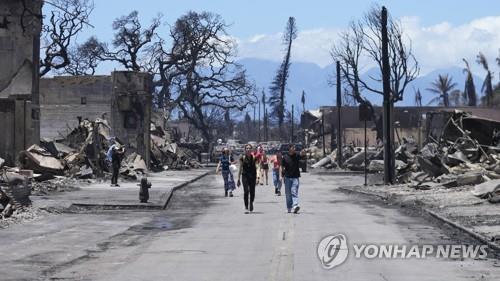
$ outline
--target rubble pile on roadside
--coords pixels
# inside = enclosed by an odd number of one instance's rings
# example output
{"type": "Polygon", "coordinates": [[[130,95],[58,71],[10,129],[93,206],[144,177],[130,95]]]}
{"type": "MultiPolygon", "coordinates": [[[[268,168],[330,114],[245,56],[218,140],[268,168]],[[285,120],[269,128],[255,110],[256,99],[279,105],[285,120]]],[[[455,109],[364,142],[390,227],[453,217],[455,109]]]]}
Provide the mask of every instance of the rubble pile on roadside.
{"type": "MultiPolygon", "coordinates": [[[[0,158],[0,209],[2,218],[9,217],[17,210],[21,210],[31,204],[29,197],[32,193],[38,195],[48,194],[53,191],[65,191],[74,189],[87,181],[97,178],[109,178],[111,173],[109,159],[107,159],[107,152],[112,145],[126,145],[117,138],[110,136],[110,127],[106,120],[98,118],[94,121],[80,120],[79,125],[68,134],[56,140],[41,140],[39,145],[33,145],[18,154],[18,167],[2,167],[5,163],[4,159],[0,158]]],[[[169,142],[165,133],[160,127],[152,125],[151,130],[151,169],[156,171],[166,169],[178,169],[199,168],[198,156],[202,150],[202,146],[198,144],[182,143],[177,144],[169,142]]],[[[125,155],[121,164],[120,173],[125,179],[136,180],[141,178],[148,170],[147,164],[141,156],[133,152],[125,155]]]]}
{"type": "Polygon", "coordinates": [[[197,143],[176,143],[169,141],[161,127],[152,125],[151,130],[151,165],[153,170],[179,169],[200,168],[199,156],[203,149],[202,145],[197,143]]]}
{"type": "MultiPolygon", "coordinates": [[[[403,138],[399,146],[395,151],[395,163],[397,174],[396,182],[409,184],[413,189],[426,190],[437,188],[451,188],[468,185],[475,186],[473,194],[478,197],[487,199],[492,203],[500,202],[500,122],[477,117],[460,111],[453,112],[443,112],[430,117],[441,118],[443,123],[442,127],[438,125],[429,128],[427,142],[418,152],[418,145],[413,138],[403,138]]],[[[364,171],[365,157],[364,148],[345,146],[343,150],[344,168],[355,171],[364,171]]],[[[372,147],[367,150],[367,160],[368,171],[374,173],[384,171],[383,147],[372,147]]],[[[328,156],[316,161],[311,168],[336,168],[336,149],[328,156]]]]}

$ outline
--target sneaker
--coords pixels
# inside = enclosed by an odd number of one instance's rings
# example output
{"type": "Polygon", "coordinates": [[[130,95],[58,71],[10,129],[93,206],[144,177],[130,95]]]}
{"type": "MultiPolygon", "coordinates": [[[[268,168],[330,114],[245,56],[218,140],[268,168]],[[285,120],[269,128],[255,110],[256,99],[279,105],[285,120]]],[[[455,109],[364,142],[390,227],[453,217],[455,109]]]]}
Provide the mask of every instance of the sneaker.
{"type": "Polygon", "coordinates": [[[231,190],[229,193],[229,197],[233,197],[233,194],[231,190]]]}
{"type": "Polygon", "coordinates": [[[293,210],[296,215],[299,211],[300,209],[300,208],[298,205],[294,207],[293,210]]]}
{"type": "Polygon", "coordinates": [[[278,194],[278,190],[279,189],[275,188],[275,194],[278,194]]]}
{"type": "Polygon", "coordinates": [[[119,184],[115,184],[115,187],[120,187],[120,185],[119,184]]]}
{"type": "Polygon", "coordinates": [[[254,207],[253,209],[253,203],[251,203],[250,206],[249,210],[251,211],[249,212],[253,212],[254,207]]]}
{"type": "Polygon", "coordinates": [[[281,196],[281,191],[278,190],[277,192],[277,196],[281,196]]]}
{"type": "Polygon", "coordinates": [[[225,191],[225,197],[228,197],[228,191],[225,191]]]}
{"type": "Polygon", "coordinates": [[[291,209],[288,209],[288,213],[291,213],[291,209]]]}

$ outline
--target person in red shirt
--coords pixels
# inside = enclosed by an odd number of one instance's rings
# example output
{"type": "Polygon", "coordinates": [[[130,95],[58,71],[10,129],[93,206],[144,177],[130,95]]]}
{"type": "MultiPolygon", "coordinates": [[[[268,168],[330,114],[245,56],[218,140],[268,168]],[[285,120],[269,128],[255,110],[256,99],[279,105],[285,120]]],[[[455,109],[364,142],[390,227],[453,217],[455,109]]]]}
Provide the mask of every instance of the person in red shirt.
{"type": "Polygon", "coordinates": [[[270,159],[270,161],[272,165],[272,170],[273,182],[275,189],[275,194],[279,196],[281,195],[281,190],[282,182],[280,176],[280,166],[281,168],[282,155],[281,151],[277,151],[275,155],[270,159]]]}
{"type": "Polygon", "coordinates": [[[268,178],[269,164],[269,160],[264,150],[263,152],[260,160],[260,174],[262,178],[260,184],[263,185],[264,179],[265,177],[265,184],[268,185],[268,178]]]}
{"type": "Polygon", "coordinates": [[[263,149],[261,145],[259,145],[253,155],[255,159],[256,167],[257,172],[256,185],[258,185],[261,179],[261,169],[260,169],[263,153],[263,149]]]}

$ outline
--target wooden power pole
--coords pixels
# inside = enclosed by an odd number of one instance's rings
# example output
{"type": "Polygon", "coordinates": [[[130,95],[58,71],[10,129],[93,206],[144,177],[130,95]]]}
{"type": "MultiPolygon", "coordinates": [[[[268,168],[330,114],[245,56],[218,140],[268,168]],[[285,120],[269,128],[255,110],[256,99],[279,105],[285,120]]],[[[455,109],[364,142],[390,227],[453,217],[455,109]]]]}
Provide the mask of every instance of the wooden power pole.
{"type": "Polygon", "coordinates": [[[338,167],[341,167],[343,162],[342,155],[342,133],[341,112],[342,103],[341,96],[341,88],[340,63],[338,60],[336,63],[336,75],[337,81],[336,85],[337,95],[336,101],[337,109],[337,161],[338,167]]]}
{"type": "Polygon", "coordinates": [[[393,102],[391,93],[390,78],[389,46],[388,32],[387,28],[388,20],[387,8],[382,7],[381,16],[382,58],[382,64],[383,96],[383,131],[384,153],[384,184],[393,184],[395,180],[395,168],[394,170],[395,162],[393,148],[393,131],[394,129],[392,119],[393,119],[392,114],[393,102]]]}

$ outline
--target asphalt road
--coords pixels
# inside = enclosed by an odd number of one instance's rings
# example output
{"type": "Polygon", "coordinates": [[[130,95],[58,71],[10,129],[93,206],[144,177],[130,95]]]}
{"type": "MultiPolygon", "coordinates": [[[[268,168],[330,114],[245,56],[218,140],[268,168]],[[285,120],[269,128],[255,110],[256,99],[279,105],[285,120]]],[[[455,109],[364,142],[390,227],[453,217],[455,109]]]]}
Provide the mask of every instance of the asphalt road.
{"type": "MultiPolygon", "coordinates": [[[[465,259],[356,259],[352,253],[343,264],[330,270],[323,269],[316,254],[319,241],[327,235],[343,233],[351,243],[410,244],[457,244],[467,240],[458,234],[442,228],[433,222],[372,201],[368,198],[340,192],[335,187],[362,183],[362,178],[349,176],[320,176],[307,174],[301,179],[300,196],[302,208],[300,214],[287,214],[283,197],[274,196],[272,186],[257,186],[255,210],[254,214],[244,214],[241,188],[237,191],[234,198],[223,198],[222,176],[210,176],[177,192],[167,210],[159,212],[110,211],[103,212],[71,214],[74,221],[77,215],[80,221],[88,224],[78,225],[82,232],[70,231],[66,238],[62,235],[57,236],[60,241],[38,239],[39,246],[30,242],[31,260],[21,253],[28,250],[23,248],[23,243],[13,243],[8,247],[9,253],[17,253],[17,258],[3,264],[0,273],[0,280],[33,280],[33,275],[44,280],[250,280],[459,280],[500,280],[500,269],[498,260],[491,258],[477,260],[465,259]],[[35,264],[32,276],[21,273],[33,263],[33,256],[41,257],[52,252],[58,259],[54,263],[50,258],[43,259],[47,264],[35,264]],[[64,253],[74,247],[80,247],[83,255],[64,260],[64,253]],[[98,226],[90,221],[101,218],[98,226]],[[96,240],[96,232],[103,236],[96,240]]],[[[11,231],[10,236],[0,233],[0,242],[15,241],[15,232],[31,228],[24,226],[11,231]]],[[[71,220],[68,213],[59,217],[71,220]]],[[[39,227],[49,227],[39,223],[39,227]]]]}

